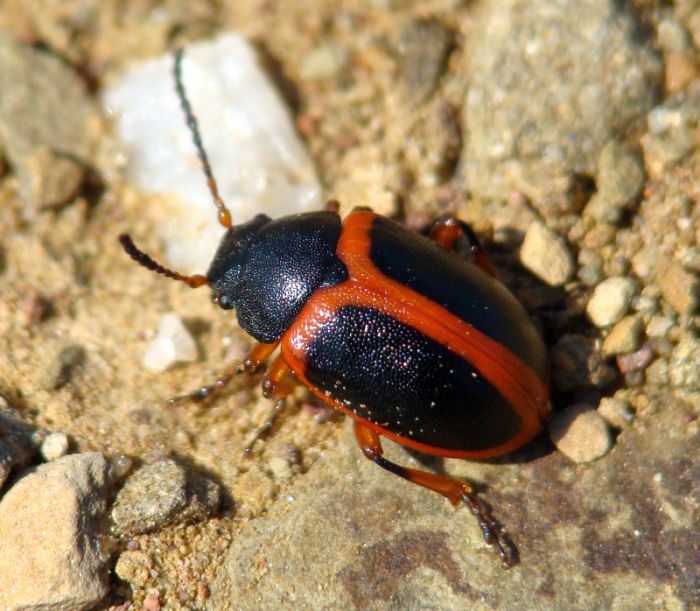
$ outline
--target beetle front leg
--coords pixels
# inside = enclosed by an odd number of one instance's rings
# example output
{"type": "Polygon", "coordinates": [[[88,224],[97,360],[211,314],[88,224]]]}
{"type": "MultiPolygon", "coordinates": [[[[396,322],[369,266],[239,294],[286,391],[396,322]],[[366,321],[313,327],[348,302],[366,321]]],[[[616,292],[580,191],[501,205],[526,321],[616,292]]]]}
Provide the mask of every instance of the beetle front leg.
{"type": "Polygon", "coordinates": [[[258,370],[263,363],[267,360],[277,347],[279,342],[269,344],[261,343],[257,343],[242,363],[227,368],[222,375],[212,384],[204,386],[190,393],[168,399],[171,404],[186,400],[190,400],[196,402],[201,402],[224,389],[236,375],[243,373],[251,374],[258,370]]]}
{"type": "Polygon", "coordinates": [[[293,392],[296,383],[292,376],[291,370],[280,354],[271,364],[265,377],[262,384],[263,396],[269,399],[275,399],[272,409],[263,425],[256,432],[253,438],[244,449],[244,454],[249,454],[257,441],[263,439],[269,435],[286,404],[286,397],[293,392]]]}
{"type": "Polygon", "coordinates": [[[433,241],[447,250],[451,251],[476,264],[493,277],[497,279],[497,273],[472,228],[466,223],[450,215],[446,215],[439,218],[429,227],[427,235],[433,241]]]}
{"type": "Polygon", "coordinates": [[[447,476],[439,475],[400,466],[384,458],[379,433],[356,420],[354,428],[357,441],[365,457],[381,467],[400,477],[445,496],[455,507],[463,501],[476,518],[482,531],[484,541],[495,549],[499,555],[502,563],[507,569],[515,563],[514,553],[510,546],[499,538],[499,528],[479,501],[471,485],[465,482],[460,482],[447,476]]]}

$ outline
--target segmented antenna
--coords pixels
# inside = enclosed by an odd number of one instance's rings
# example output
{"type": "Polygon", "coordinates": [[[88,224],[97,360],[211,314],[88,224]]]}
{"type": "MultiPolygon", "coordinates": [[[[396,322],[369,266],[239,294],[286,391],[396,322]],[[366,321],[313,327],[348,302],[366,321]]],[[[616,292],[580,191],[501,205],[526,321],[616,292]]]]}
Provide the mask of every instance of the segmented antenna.
{"type": "Polygon", "coordinates": [[[174,75],[176,90],[186,121],[187,126],[191,133],[193,142],[207,180],[208,187],[214,202],[218,210],[218,222],[228,229],[232,227],[232,219],[229,211],[219,193],[217,183],[215,179],[204,147],[199,129],[198,123],[186,94],[182,78],[182,62],[184,51],[181,47],[175,52],[174,75]]]}
{"type": "Polygon", "coordinates": [[[129,235],[124,233],[119,236],[119,240],[127,254],[135,261],[141,265],[152,271],[178,281],[182,281],[192,288],[197,288],[209,284],[209,280],[206,276],[199,274],[189,275],[184,275],[169,269],[158,263],[148,255],[136,247],[133,241],[129,235]]]}

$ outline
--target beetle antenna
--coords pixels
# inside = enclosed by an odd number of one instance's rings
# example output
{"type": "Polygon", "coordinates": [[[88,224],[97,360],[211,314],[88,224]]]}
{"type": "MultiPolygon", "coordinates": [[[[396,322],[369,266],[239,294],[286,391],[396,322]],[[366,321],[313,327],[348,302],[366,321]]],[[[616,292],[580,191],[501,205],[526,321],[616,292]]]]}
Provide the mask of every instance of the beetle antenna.
{"type": "Polygon", "coordinates": [[[137,248],[129,235],[125,233],[119,236],[119,240],[127,254],[136,262],[150,270],[175,280],[184,282],[192,288],[197,288],[209,284],[209,280],[206,276],[199,274],[189,275],[184,275],[169,269],[158,263],[144,252],[137,248]]]}
{"type": "Polygon", "coordinates": [[[214,202],[218,210],[218,217],[219,223],[229,230],[232,226],[232,218],[230,213],[219,193],[217,183],[214,177],[209,160],[203,145],[198,123],[186,94],[182,78],[182,59],[185,51],[181,48],[175,52],[174,60],[174,75],[176,90],[186,121],[187,126],[191,133],[194,144],[206,178],[208,187],[214,202]]]}

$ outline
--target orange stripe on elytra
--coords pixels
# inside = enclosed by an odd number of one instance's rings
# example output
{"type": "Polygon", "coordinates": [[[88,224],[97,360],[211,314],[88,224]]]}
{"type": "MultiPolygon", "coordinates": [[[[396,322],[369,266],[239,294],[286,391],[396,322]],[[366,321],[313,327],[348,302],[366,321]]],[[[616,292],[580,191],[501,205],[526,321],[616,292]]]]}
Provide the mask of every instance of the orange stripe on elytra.
{"type": "Polygon", "coordinates": [[[376,309],[417,330],[466,360],[509,401],[522,420],[522,428],[511,440],[499,446],[481,451],[450,451],[425,445],[398,435],[374,423],[367,422],[367,426],[402,444],[427,453],[466,458],[488,457],[502,454],[522,446],[536,435],[549,409],[547,389],[533,370],[509,350],[438,304],[388,277],[375,267],[370,258],[371,239],[369,231],[376,216],[373,212],[357,211],[346,217],[336,253],[347,267],[349,279],[335,286],[319,290],[313,295],[282,340],[282,354],[301,381],[325,402],[354,418],[359,417],[312,385],[305,376],[305,355],[319,328],[343,306],[360,306],[376,309]]]}

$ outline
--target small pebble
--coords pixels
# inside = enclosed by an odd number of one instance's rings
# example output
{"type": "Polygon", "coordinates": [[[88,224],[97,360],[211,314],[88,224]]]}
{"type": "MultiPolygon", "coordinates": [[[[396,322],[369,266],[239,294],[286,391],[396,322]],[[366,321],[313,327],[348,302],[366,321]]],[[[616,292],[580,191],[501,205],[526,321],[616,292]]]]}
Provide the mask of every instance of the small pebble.
{"type": "Polygon", "coordinates": [[[143,603],[143,611],[160,611],[161,607],[161,603],[158,595],[151,594],[145,597],[143,603]]]}
{"type": "Polygon", "coordinates": [[[136,586],[143,586],[147,584],[150,579],[150,571],[153,565],[152,561],[149,555],[142,551],[125,551],[120,554],[115,566],[115,573],[120,579],[136,586]]]}
{"type": "Polygon", "coordinates": [[[589,265],[579,267],[577,274],[579,279],[588,287],[594,287],[600,283],[605,278],[601,268],[589,265]]]}
{"type": "Polygon", "coordinates": [[[644,372],[638,369],[634,369],[624,374],[623,378],[624,384],[627,388],[633,388],[640,387],[644,383],[645,379],[644,372]]]}
{"type": "Polygon", "coordinates": [[[653,296],[645,295],[640,295],[632,299],[632,305],[633,309],[644,316],[651,316],[657,313],[659,309],[658,298],[653,296]]]}
{"type": "Polygon", "coordinates": [[[572,278],[576,270],[575,262],[564,239],[541,223],[535,222],[529,226],[520,250],[520,258],[523,265],[530,271],[551,286],[560,286],[572,278]]]}
{"type": "Polygon", "coordinates": [[[40,451],[45,460],[49,462],[65,456],[68,452],[69,442],[67,435],[62,432],[55,432],[47,435],[42,444],[40,451]]]}
{"type": "Polygon", "coordinates": [[[670,104],[666,105],[661,105],[654,108],[647,114],[647,120],[649,131],[653,134],[657,135],[678,127],[684,123],[686,119],[683,108],[679,108],[677,104],[670,104]]]}
{"type": "Polygon", "coordinates": [[[18,305],[18,310],[23,322],[27,326],[32,326],[46,319],[51,312],[52,308],[51,303],[42,295],[36,291],[31,291],[24,296],[18,305]]]}
{"type": "Polygon", "coordinates": [[[586,404],[574,404],[553,415],[549,423],[549,434],[557,449],[575,463],[586,463],[594,461],[602,457],[610,450],[612,443],[610,432],[606,422],[593,406],[586,404]]]}
{"type": "Polygon", "coordinates": [[[660,48],[666,52],[674,52],[681,53],[690,50],[690,37],[688,31],[676,20],[668,17],[664,17],[659,21],[657,29],[657,41],[660,48]]]}
{"type": "Polygon", "coordinates": [[[693,56],[689,53],[682,53],[672,52],[666,58],[665,84],[667,92],[671,94],[683,89],[698,77],[698,65],[693,56]]]}
{"type": "MultiPolygon", "coordinates": [[[[617,228],[612,224],[606,221],[600,224],[595,225],[583,236],[583,249],[596,256],[602,263],[603,257],[599,250],[603,247],[614,243],[617,232],[617,228]]],[[[584,255],[580,252],[579,259],[584,255]]]]}
{"type": "Polygon", "coordinates": [[[624,316],[628,309],[635,292],[635,284],[632,279],[623,277],[610,277],[597,286],[586,308],[586,312],[593,323],[598,327],[607,327],[617,322],[624,316]]]}
{"type": "Polygon", "coordinates": [[[618,354],[616,360],[619,371],[625,375],[643,371],[651,362],[654,356],[650,342],[645,342],[641,347],[633,352],[629,352],[624,354],[618,354]]]}
{"type": "Polygon", "coordinates": [[[121,478],[126,476],[131,470],[133,466],[133,460],[126,455],[118,454],[113,456],[110,461],[116,478],[121,478]]]}
{"type": "Polygon", "coordinates": [[[700,297],[700,281],[695,275],[685,271],[681,265],[668,257],[662,257],[656,267],[655,280],[661,291],[663,299],[680,315],[688,315],[693,313],[697,308],[700,297]]]}
{"type": "Polygon", "coordinates": [[[600,400],[597,411],[610,425],[618,429],[624,429],[634,420],[634,413],[629,402],[623,399],[619,399],[612,397],[606,397],[600,400]]]}
{"type": "Polygon", "coordinates": [[[273,477],[277,481],[286,481],[292,477],[292,470],[288,461],[280,457],[273,457],[268,464],[269,469],[273,477]]]}
{"type": "Polygon", "coordinates": [[[669,366],[668,361],[662,358],[659,358],[652,362],[645,370],[645,377],[647,382],[651,385],[666,387],[669,383],[669,366]]]}
{"type": "Polygon", "coordinates": [[[670,381],[673,387],[682,388],[688,391],[700,391],[700,341],[696,338],[683,338],[674,349],[670,359],[669,373],[670,381]]]}
{"type": "Polygon", "coordinates": [[[338,75],[348,62],[348,54],[347,49],[338,45],[325,45],[314,48],[302,58],[299,68],[299,74],[302,80],[309,81],[328,79],[332,78],[338,75]]]}
{"type": "Polygon", "coordinates": [[[598,172],[597,191],[584,210],[584,214],[589,216],[601,223],[617,223],[621,220],[625,207],[637,198],[641,193],[645,183],[646,177],[642,161],[636,153],[617,141],[611,141],[603,147],[598,160],[598,172]]]}
{"type": "MultiPolygon", "coordinates": [[[[684,123],[663,133],[655,134],[651,132],[642,137],[641,141],[644,148],[644,156],[647,168],[652,177],[659,177],[667,168],[680,161],[694,150],[696,146],[694,129],[684,123]]],[[[653,120],[649,119],[650,127],[653,120]]]]}
{"type": "Polygon", "coordinates": [[[631,261],[632,269],[637,276],[644,279],[648,279],[652,277],[658,263],[660,257],[660,253],[658,248],[654,246],[647,246],[640,249],[633,256],[631,261]]]}
{"type": "Polygon", "coordinates": [[[656,338],[665,338],[674,324],[674,320],[669,317],[661,315],[656,315],[650,319],[646,327],[646,332],[649,337],[656,338]]]}
{"type": "Polygon", "coordinates": [[[194,340],[179,316],[175,312],[165,314],[161,319],[157,334],[149,346],[143,358],[143,365],[150,369],[157,371],[164,371],[176,363],[183,362],[191,362],[197,359],[197,348],[194,340]]]}
{"type": "MultiPolygon", "coordinates": [[[[700,274],[700,247],[690,247],[683,250],[680,254],[679,260],[685,269],[697,274],[700,274]]],[[[699,239],[697,243],[700,243],[699,239]]]]}
{"type": "Polygon", "coordinates": [[[603,342],[603,353],[607,356],[629,353],[634,352],[639,346],[643,323],[639,317],[635,316],[626,316],[615,325],[603,342]]]}

